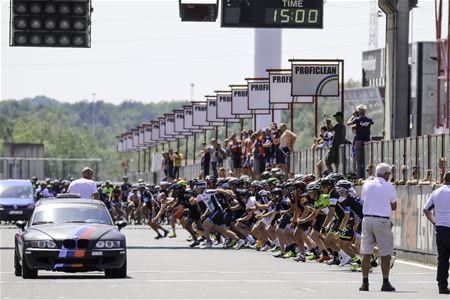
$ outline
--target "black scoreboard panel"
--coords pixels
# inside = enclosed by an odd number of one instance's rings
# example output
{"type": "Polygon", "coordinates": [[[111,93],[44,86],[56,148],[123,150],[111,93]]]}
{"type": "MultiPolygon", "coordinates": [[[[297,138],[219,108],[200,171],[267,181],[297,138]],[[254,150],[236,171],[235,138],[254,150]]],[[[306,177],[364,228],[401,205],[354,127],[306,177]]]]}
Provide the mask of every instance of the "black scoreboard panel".
{"type": "Polygon", "coordinates": [[[323,0],[222,0],[222,10],[221,27],[237,27],[260,28],[306,28],[319,29],[323,28],[323,0]]]}

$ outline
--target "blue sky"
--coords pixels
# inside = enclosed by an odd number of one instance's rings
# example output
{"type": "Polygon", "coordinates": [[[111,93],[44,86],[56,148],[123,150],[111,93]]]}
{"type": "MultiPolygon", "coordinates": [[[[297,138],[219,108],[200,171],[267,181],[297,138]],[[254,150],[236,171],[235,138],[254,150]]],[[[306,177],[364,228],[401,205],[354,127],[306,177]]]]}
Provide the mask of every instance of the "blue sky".
{"type": "MultiPolygon", "coordinates": [[[[94,92],[97,99],[115,103],[130,99],[147,102],[189,99],[191,94],[191,83],[194,83],[194,98],[201,99],[205,95],[233,84],[244,83],[244,78],[254,75],[254,30],[221,28],[219,20],[215,23],[182,23],[178,16],[178,1],[173,0],[121,1],[93,1],[94,11],[92,17],[92,49],[20,48],[12,48],[8,46],[9,1],[1,0],[0,24],[1,56],[1,85],[0,100],[44,95],[63,101],[75,102],[85,99],[90,100],[94,92]]],[[[369,1],[347,0],[328,0],[325,5],[324,30],[289,29],[283,30],[282,67],[289,67],[288,58],[341,58],[345,60],[346,79],[361,80],[361,52],[368,49],[369,35],[369,1]]],[[[431,41],[435,39],[434,11],[434,0],[419,0],[419,7],[414,9],[412,16],[413,34],[409,37],[414,41],[431,41]]],[[[385,14],[378,19],[379,47],[384,47],[385,14]]]]}

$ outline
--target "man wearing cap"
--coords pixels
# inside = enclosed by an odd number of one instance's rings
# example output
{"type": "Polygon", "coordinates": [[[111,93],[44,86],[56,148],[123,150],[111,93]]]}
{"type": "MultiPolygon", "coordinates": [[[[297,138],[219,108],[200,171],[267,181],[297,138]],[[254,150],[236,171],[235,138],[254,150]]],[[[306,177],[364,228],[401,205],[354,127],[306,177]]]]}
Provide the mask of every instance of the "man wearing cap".
{"type": "Polygon", "coordinates": [[[370,128],[374,123],[372,119],[366,116],[366,111],[367,109],[365,105],[358,105],[355,109],[355,111],[347,122],[347,126],[355,126],[356,131],[355,140],[355,152],[357,167],[357,171],[358,179],[365,178],[365,164],[364,143],[371,141],[371,135],[370,128]]]}
{"type": "Polygon", "coordinates": [[[100,198],[97,189],[96,183],[92,180],[94,172],[91,168],[85,167],[82,171],[82,178],[75,180],[70,184],[67,193],[75,193],[80,194],[80,197],[89,199],[91,198],[99,200],[100,198]]]}
{"type": "Polygon", "coordinates": [[[343,122],[343,117],[344,117],[343,113],[339,111],[333,115],[337,122],[333,127],[330,119],[326,119],[327,130],[330,132],[333,132],[333,138],[331,146],[327,155],[325,161],[327,168],[330,172],[333,172],[332,164],[334,164],[337,171],[338,167],[340,154],[339,156],[339,149],[340,145],[345,144],[346,130],[345,126],[343,122]]]}

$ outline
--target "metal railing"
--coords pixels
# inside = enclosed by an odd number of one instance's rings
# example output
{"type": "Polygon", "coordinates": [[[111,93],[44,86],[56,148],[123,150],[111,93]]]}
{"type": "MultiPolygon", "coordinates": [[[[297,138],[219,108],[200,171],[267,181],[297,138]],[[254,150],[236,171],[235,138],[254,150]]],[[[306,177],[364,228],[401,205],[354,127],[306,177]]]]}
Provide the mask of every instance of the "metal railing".
{"type": "MultiPolygon", "coordinates": [[[[446,171],[448,169],[450,158],[450,134],[431,135],[390,140],[372,141],[365,144],[365,165],[372,164],[375,166],[380,163],[384,162],[395,166],[393,173],[396,179],[402,179],[402,167],[404,164],[407,168],[407,179],[411,178],[411,172],[413,167],[417,167],[420,173],[420,178],[425,177],[426,171],[431,170],[432,181],[440,181],[440,161],[446,171]]],[[[293,152],[291,159],[290,168],[292,173],[313,174],[318,175],[317,165],[322,159],[324,162],[328,149],[306,149],[293,152]]],[[[353,165],[354,163],[351,144],[340,146],[340,163],[336,171],[347,174],[355,171],[353,165]]],[[[200,163],[185,166],[180,169],[180,177],[189,179],[198,177],[201,171],[200,163]]],[[[144,173],[136,174],[136,178],[145,178],[150,182],[159,183],[164,176],[162,171],[148,174],[144,173]]],[[[225,167],[229,165],[227,162],[223,162],[225,167]]]]}

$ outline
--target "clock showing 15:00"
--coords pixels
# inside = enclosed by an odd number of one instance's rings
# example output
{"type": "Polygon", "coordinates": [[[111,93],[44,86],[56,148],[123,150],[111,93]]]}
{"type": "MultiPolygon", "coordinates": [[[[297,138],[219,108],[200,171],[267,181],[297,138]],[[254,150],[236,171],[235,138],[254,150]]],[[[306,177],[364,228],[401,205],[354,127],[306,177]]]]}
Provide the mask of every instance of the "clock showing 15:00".
{"type": "Polygon", "coordinates": [[[222,0],[222,14],[221,27],[228,27],[281,28],[312,28],[319,29],[323,28],[323,0],[222,0]]]}

